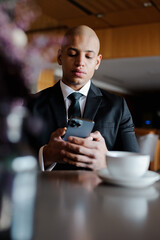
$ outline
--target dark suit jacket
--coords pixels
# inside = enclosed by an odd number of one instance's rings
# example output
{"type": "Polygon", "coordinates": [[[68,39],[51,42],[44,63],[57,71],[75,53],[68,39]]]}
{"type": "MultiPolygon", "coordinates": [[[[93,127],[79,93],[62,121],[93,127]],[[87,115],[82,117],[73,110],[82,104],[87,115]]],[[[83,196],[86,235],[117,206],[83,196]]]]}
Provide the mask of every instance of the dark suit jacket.
{"type": "MultiPolygon", "coordinates": [[[[108,150],[120,150],[138,152],[139,148],[137,142],[134,131],[134,127],[131,115],[124,98],[110,93],[98,88],[92,83],[87,97],[83,118],[89,119],[95,121],[95,125],[93,131],[97,130],[101,133],[105,140],[108,150]]],[[[64,101],[59,82],[54,85],[54,86],[44,90],[39,93],[35,94],[29,106],[34,116],[39,116],[43,118],[44,122],[44,128],[40,135],[37,139],[34,139],[34,146],[36,143],[36,148],[39,149],[43,145],[48,143],[51,133],[57,129],[67,126],[67,122],[65,106],[64,101]]]]}

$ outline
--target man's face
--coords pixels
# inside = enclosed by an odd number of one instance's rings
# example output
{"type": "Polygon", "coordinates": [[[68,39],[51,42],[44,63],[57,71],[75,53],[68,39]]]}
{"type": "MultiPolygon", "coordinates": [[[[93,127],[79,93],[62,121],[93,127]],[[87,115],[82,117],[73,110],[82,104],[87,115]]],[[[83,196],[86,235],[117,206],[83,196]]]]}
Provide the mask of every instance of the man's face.
{"type": "Polygon", "coordinates": [[[74,36],[70,36],[67,43],[59,53],[58,61],[61,66],[62,64],[63,74],[62,81],[67,85],[74,89],[74,90],[78,90],[84,86],[92,77],[94,73],[94,71],[98,69],[101,59],[101,55],[98,55],[99,48],[98,41],[95,37],[91,37],[87,35],[78,35],[74,36]]]}

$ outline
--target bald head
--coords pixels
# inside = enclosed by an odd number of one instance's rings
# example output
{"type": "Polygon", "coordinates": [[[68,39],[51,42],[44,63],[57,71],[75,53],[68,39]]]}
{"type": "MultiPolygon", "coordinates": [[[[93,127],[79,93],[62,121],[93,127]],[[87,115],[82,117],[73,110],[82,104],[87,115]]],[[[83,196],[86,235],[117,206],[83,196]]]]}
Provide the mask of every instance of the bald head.
{"type": "Polygon", "coordinates": [[[59,65],[62,65],[62,70],[63,74],[62,79],[63,83],[64,83],[75,90],[76,91],[82,88],[92,77],[94,73],[98,68],[100,64],[102,56],[99,52],[100,44],[99,45],[99,40],[96,34],[92,29],[87,26],[83,25],[77,27],[75,27],[67,31],[63,39],[61,49],[59,49],[57,58],[59,65]]]}
{"type": "Polygon", "coordinates": [[[95,46],[97,50],[97,55],[98,53],[100,48],[100,44],[99,39],[94,30],[89,27],[85,25],[81,25],[76,27],[75,27],[68,30],[64,36],[62,43],[62,49],[67,45],[69,44],[71,39],[75,36],[84,36],[88,38],[89,39],[91,38],[95,40],[95,45],[97,46],[95,46]]]}

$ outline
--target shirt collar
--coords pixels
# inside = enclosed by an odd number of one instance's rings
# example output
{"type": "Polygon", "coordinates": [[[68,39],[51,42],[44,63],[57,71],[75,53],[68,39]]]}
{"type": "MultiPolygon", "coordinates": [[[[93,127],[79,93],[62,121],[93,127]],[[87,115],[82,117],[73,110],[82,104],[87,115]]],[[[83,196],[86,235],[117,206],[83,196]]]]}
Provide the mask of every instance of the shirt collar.
{"type": "MultiPolygon", "coordinates": [[[[71,93],[75,92],[74,90],[67,85],[62,82],[62,80],[60,80],[60,85],[64,99],[66,99],[71,93]]],[[[87,97],[88,92],[91,84],[91,80],[90,80],[78,91],[76,91],[82,94],[87,97]]]]}

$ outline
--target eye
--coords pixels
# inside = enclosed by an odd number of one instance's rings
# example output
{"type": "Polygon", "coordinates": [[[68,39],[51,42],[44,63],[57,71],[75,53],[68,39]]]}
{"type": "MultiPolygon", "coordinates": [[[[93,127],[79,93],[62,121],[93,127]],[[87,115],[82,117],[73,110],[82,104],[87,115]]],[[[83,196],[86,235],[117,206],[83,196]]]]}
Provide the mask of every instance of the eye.
{"type": "Polygon", "coordinates": [[[94,54],[92,53],[87,53],[86,56],[87,59],[93,59],[94,58],[94,54]]]}
{"type": "Polygon", "coordinates": [[[68,56],[73,57],[77,55],[77,52],[74,50],[68,50],[68,56]]]}
{"type": "Polygon", "coordinates": [[[86,56],[86,58],[90,59],[94,58],[91,56],[86,56]]]}

